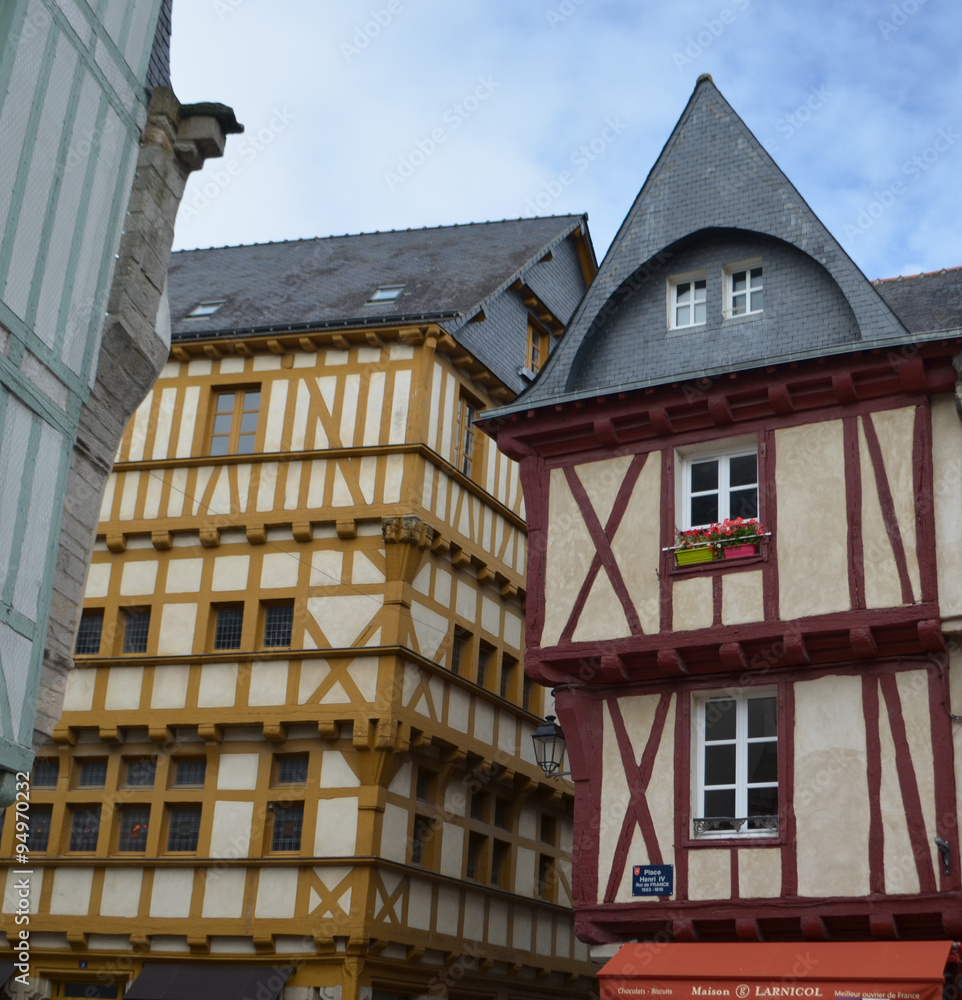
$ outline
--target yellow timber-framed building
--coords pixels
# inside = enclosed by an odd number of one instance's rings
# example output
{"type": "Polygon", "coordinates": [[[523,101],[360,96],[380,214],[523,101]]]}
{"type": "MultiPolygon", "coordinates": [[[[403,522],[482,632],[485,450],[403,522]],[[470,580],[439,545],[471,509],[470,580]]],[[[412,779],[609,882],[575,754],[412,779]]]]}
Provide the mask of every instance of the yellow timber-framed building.
{"type": "MultiPolygon", "coordinates": [[[[30,979],[4,988],[11,997],[248,997],[255,1000],[375,1000],[426,996],[576,998],[593,990],[586,947],[576,940],[570,906],[571,786],[542,776],[529,739],[546,707],[543,689],[525,682],[522,665],[526,534],[516,465],[473,429],[474,414],[521,391],[562,331],[596,269],[585,218],[570,216],[177,253],[169,273],[173,344],[170,360],[125,433],[105,495],[62,721],[39,755],[30,790],[30,979]]],[[[7,881],[3,921],[14,940],[16,826],[8,814],[0,845],[7,881]]]]}

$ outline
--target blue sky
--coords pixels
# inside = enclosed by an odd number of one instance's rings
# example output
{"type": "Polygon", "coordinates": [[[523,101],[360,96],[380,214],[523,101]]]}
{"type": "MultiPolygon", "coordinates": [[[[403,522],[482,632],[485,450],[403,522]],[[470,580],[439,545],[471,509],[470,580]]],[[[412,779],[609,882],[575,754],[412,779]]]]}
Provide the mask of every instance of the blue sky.
{"type": "Polygon", "coordinates": [[[602,0],[174,0],[172,80],[181,102],[216,100],[233,106],[247,134],[229,139],[227,154],[190,180],[177,224],[177,249],[586,211],[600,261],[702,74],[706,72],[869,279],[962,266],[962,5],[956,0],[675,0],[670,3],[602,0]]]}

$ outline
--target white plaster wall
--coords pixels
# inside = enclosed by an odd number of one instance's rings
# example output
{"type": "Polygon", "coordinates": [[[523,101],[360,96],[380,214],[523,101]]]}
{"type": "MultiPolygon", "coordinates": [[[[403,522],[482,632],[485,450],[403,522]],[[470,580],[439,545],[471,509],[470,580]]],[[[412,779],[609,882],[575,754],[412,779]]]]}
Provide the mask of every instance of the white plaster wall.
{"type": "Polygon", "coordinates": [[[199,558],[188,558],[186,559],[173,559],[168,562],[167,566],[166,589],[168,593],[195,593],[200,590],[203,565],[203,560],[199,558]]]}
{"type": "Polygon", "coordinates": [[[160,629],[158,633],[157,647],[158,655],[183,655],[192,653],[196,625],[197,603],[169,603],[163,605],[160,629]]]}
{"type": "Polygon", "coordinates": [[[237,664],[217,663],[207,663],[202,666],[198,695],[198,707],[229,707],[234,705],[235,701],[238,669],[237,664]]]}
{"type": "Polygon", "coordinates": [[[869,802],[865,764],[867,752],[860,677],[831,676],[795,683],[795,807],[797,830],[799,896],[863,896],[869,892],[869,802]]]}
{"type": "Polygon", "coordinates": [[[290,869],[276,868],[260,868],[255,906],[255,916],[260,919],[292,918],[294,914],[297,890],[298,869],[294,868],[290,869]]]}
{"type": "Polygon", "coordinates": [[[355,788],[360,786],[360,780],[348,762],[343,753],[335,750],[322,751],[322,761],[320,783],[320,788],[355,788]]]}
{"type": "Polygon", "coordinates": [[[407,923],[410,927],[420,930],[427,931],[431,929],[431,919],[432,889],[430,883],[412,878],[408,895],[407,918],[407,923]]]}
{"type": "Polygon", "coordinates": [[[407,862],[408,821],[409,815],[408,811],[392,803],[386,803],[383,813],[380,856],[387,860],[403,863],[407,862]]]}
{"type": "Polygon", "coordinates": [[[107,868],[104,873],[104,878],[100,910],[101,916],[135,917],[139,914],[143,880],[143,869],[107,868]]]}
{"type": "Polygon", "coordinates": [[[128,561],[123,566],[120,590],[121,596],[132,596],[151,595],[155,592],[158,567],[157,560],[147,561],[128,561]]]}
{"type": "Polygon", "coordinates": [[[462,862],[464,846],[464,836],[463,827],[450,823],[444,823],[441,842],[441,849],[440,868],[441,874],[460,879],[462,874],[462,862]]]}
{"type": "Polygon", "coordinates": [[[96,671],[91,669],[74,669],[67,672],[64,699],[63,711],[88,711],[92,708],[96,671]]]}
{"type": "Polygon", "coordinates": [[[259,755],[255,753],[222,753],[218,761],[217,788],[223,790],[255,790],[257,783],[259,760],[259,755]]]}
{"type": "Polygon", "coordinates": [[[738,894],[742,899],[765,898],[778,898],[781,893],[782,873],[781,869],[782,853],[780,849],[765,849],[748,847],[738,852],[738,894]]]}
{"type": "Polygon", "coordinates": [[[555,469],[550,472],[549,489],[549,518],[545,570],[544,600],[545,618],[541,641],[543,647],[550,647],[558,642],[595,551],[594,547],[576,502],[569,488],[562,469],[555,469]]]}
{"type": "Polygon", "coordinates": [[[157,868],[154,873],[154,877],[150,908],[150,917],[185,919],[189,915],[193,889],[194,869],[177,869],[157,868]]]}
{"type": "Polygon", "coordinates": [[[50,914],[86,915],[89,910],[93,876],[93,868],[59,868],[54,871],[54,879],[50,902],[50,914]]]}
{"type": "Polygon", "coordinates": [[[714,899],[721,900],[728,899],[732,896],[730,851],[726,849],[700,849],[688,851],[688,884],[689,898],[693,900],[714,899]]]}
{"type": "Polygon", "coordinates": [[[862,494],[861,519],[866,606],[870,608],[898,606],[902,604],[901,588],[893,546],[888,536],[882,511],[873,467],[864,432],[864,419],[859,419],[859,441],[860,473],[862,494]]]}
{"type": "Polygon", "coordinates": [[[138,709],[140,704],[143,676],[143,667],[126,666],[113,668],[109,671],[105,701],[106,710],[138,709]]]}
{"type": "Polygon", "coordinates": [[[155,667],[153,687],[151,697],[151,707],[155,709],[164,708],[182,708],[186,706],[187,687],[189,678],[189,665],[176,664],[159,666],[155,667]]]}
{"type": "Polygon", "coordinates": [[[620,526],[612,543],[612,550],[629,594],[638,614],[641,626],[645,633],[652,634],[660,630],[660,595],[658,573],[660,556],[659,533],[651,527],[658,524],[661,507],[662,456],[660,452],[650,452],[633,491],[620,526]]]}
{"type": "Polygon", "coordinates": [[[835,420],[782,429],[776,432],[776,483],[778,503],[778,530],[776,539],[779,569],[779,604],[781,617],[786,620],[849,609],[847,522],[843,429],[841,421],[835,420]]]}
{"type": "Polygon", "coordinates": [[[206,919],[223,917],[236,919],[243,911],[247,872],[243,869],[227,868],[223,869],[209,869],[206,876],[202,916],[206,919]]]}
{"type": "Polygon", "coordinates": [[[346,857],[355,854],[358,806],[358,799],[352,795],[338,798],[324,799],[318,803],[317,822],[315,837],[314,854],[319,857],[330,856],[346,857]]]}
{"type": "Polygon", "coordinates": [[[934,471],[934,513],[938,578],[938,598],[943,617],[962,616],[962,575],[959,571],[958,553],[962,551],[962,518],[958,515],[962,507],[962,431],[953,395],[934,397],[932,404],[932,446],[934,471]]]}
{"type": "Polygon", "coordinates": [[[722,625],[732,625],[764,620],[763,583],[761,571],[748,572],[729,573],[722,578],[722,625]]]}
{"type": "Polygon", "coordinates": [[[713,624],[713,605],[712,578],[708,576],[695,576],[690,578],[675,580],[672,591],[672,627],[675,632],[708,628],[713,624]]]}
{"type": "Polygon", "coordinates": [[[249,705],[279,705],[287,703],[287,696],[289,665],[287,660],[271,660],[251,662],[249,694],[249,705]]]}
{"type": "Polygon", "coordinates": [[[222,801],[215,802],[211,835],[210,858],[232,858],[247,857],[249,853],[253,812],[253,802],[235,801],[222,801]]]}

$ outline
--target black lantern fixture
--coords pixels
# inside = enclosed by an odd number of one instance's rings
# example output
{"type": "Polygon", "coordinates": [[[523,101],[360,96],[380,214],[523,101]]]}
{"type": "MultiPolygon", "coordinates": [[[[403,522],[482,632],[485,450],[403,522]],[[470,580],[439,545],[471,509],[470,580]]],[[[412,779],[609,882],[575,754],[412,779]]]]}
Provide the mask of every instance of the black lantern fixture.
{"type": "Polygon", "coordinates": [[[561,727],[557,724],[555,715],[548,715],[532,735],[532,739],[537,762],[547,777],[563,777],[571,774],[570,770],[563,772],[559,770],[563,761],[566,743],[561,727]]]}

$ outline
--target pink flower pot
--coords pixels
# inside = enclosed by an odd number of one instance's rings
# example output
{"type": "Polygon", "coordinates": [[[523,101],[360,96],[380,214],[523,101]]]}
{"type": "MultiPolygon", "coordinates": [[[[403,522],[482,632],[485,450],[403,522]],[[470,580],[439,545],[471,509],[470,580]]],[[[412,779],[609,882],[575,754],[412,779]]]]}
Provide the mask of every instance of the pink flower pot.
{"type": "Polygon", "coordinates": [[[724,559],[736,559],[754,555],[758,552],[756,543],[746,543],[730,546],[723,547],[724,559]]]}

